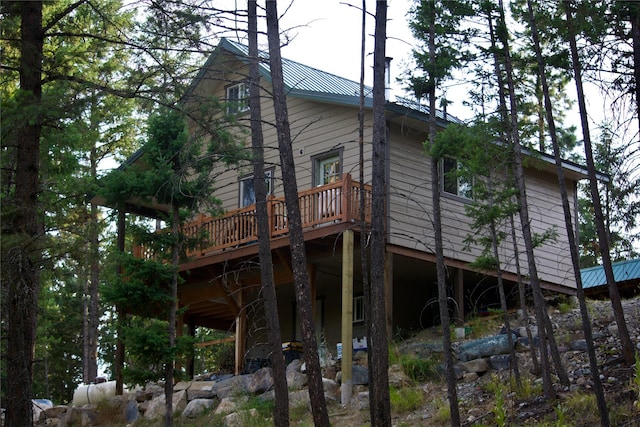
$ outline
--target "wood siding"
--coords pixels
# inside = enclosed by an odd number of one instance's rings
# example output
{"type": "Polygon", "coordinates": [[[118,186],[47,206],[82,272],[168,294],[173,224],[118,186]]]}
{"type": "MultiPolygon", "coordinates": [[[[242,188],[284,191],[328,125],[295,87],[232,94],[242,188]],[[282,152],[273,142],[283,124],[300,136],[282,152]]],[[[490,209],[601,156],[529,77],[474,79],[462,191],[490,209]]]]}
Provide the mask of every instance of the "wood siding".
{"type": "MultiPolygon", "coordinates": [[[[411,138],[399,132],[394,132],[392,126],[389,161],[389,243],[434,254],[434,246],[432,225],[430,163],[419,138],[411,138]]],[[[575,284],[564,223],[564,217],[558,188],[556,174],[527,167],[526,174],[526,185],[530,219],[533,233],[541,233],[553,227],[557,232],[557,240],[547,242],[535,249],[536,261],[539,277],[542,281],[575,288],[575,284]]],[[[442,193],[441,201],[443,242],[445,257],[465,262],[472,262],[480,253],[480,248],[476,246],[467,247],[464,240],[472,234],[471,221],[465,213],[466,199],[442,193]]],[[[516,273],[515,259],[510,238],[500,247],[500,257],[507,271],[516,273]]],[[[515,218],[520,250],[520,263],[523,273],[527,270],[519,218],[515,218]]],[[[567,180],[566,184],[574,217],[575,181],[567,180]]]]}
{"type": "MultiPolygon", "coordinates": [[[[427,132],[416,130],[395,117],[390,125],[390,139],[388,155],[388,235],[390,244],[433,254],[430,164],[422,144],[427,132]]],[[[358,108],[317,102],[306,99],[289,97],[288,102],[294,158],[299,191],[313,187],[313,157],[334,150],[342,149],[342,174],[350,173],[355,181],[359,179],[358,108]]],[[[528,168],[527,173],[527,190],[533,231],[539,233],[554,225],[558,232],[558,242],[547,243],[536,249],[537,264],[540,278],[553,284],[575,287],[555,174],[528,168]]],[[[464,241],[471,233],[471,222],[465,213],[465,199],[442,195],[442,219],[445,257],[469,263],[480,253],[476,246],[466,250],[464,241]]],[[[267,96],[270,86],[262,90],[262,110],[266,168],[274,167],[274,195],[283,196],[283,189],[279,155],[272,100],[267,96]]],[[[240,178],[252,173],[251,165],[246,162],[236,168],[215,170],[218,175],[215,196],[219,198],[225,211],[240,208],[239,194],[240,178]]],[[[196,97],[208,95],[221,98],[225,98],[225,88],[234,80],[243,80],[248,73],[245,67],[236,72],[223,71],[222,77],[204,79],[194,93],[196,97]]],[[[371,184],[371,142],[372,138],[371,113],[367,111],[365,124],[365,183],[371,184]]],[[[512,245],[509,240],[500,251],[508,271],[515,273],[512,245]]],[[[248,112],[238,117],[239,128],[248,128],[248,112]]],[[[248,133],[237,132],[249,151],[250,141],[248,133]]],[[[575,196],[573,181],[567,181],[571,199],[575,196]]],[[[222,62],[230,68],[237,67],[238,61],[222,62]]],[[[520,262],[526,273],[526,258],[522,252],[520,262]]]]}

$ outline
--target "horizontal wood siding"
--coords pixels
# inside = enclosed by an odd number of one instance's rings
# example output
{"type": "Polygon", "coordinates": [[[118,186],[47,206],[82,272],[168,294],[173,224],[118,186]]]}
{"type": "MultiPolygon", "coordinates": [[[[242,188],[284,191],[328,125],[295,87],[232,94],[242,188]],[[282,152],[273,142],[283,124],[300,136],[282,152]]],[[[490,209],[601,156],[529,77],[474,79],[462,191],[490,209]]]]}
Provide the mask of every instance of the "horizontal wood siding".
{"type": "MultiPolygon", "coordinates": [[[[388,205],[389,243],[430,253],[434,251],[432,222],[430,164],[423,147],[427,134],[393,122],[390,126],[388,205]]],[[[312,187],[312,157],[339,148],[343,148],[342,173],[350,173],[355,181],[359,179],[359,153],[357,108],[340,106],[291,97],[287,101],[297,179],[298,191],[312,187]]],[[[537,264],[541,280],[574,287],[562,210],[554,174],[529,168],[527,172],[527,187],[533,232],[541,232],[554,224],[558,230],[558,242],[546,243],[536,250],[537,264]]],[[[465,250],[465,240],[471,231],[471,222],[464,211],[465,199],[444,195],[441,199],[443,243],[446,257],[466,262],[472,262],[480,252],[478,247],[472,247],[470,251],[465,250]]],[[[267,95],[271,88],[266,88],[262,93],[261,103],[265,146],[265,168],[274,167],[274,195],[283,196],[282,176],[272,100],[267,95]]],[[[213,172],[217,175],[215,196],[220,198],[224,211],[239,208],[239,178],[252,172],[251,164],[247,163],[231,169],[222,165],[213,172]]],[[[225,88],[232,82],[246,79],[246,67],[235,73],[225,70],[222,77],[204,78],[194,95],[225,98],[225,88]]],[[[364,141],[365,170],[364,183],[371,183],[371,145],[372,137],[371,112],[367,111],[364,141]]],[[[251,144],[248,132],[249,112],[238,117],[237,134],[249,152],[251,144]]],[[[510,241],[504,244],[501,252],[507,271],[515,272],[514,257],[510,241]]],[[[569,181],[567,187],[571,193],[571,206],[573,210],[574,183],[569,181]]],[[[521,253],[520,261],[526,273],[526,258],[521,253]]],[[[231,69],[237,62],[230,61],[224,64],[231,69]]],[[[521,244],[521,233],[517,234],[521,244]]]]}
{"type": "MultiPolygon", "coordinates": [[[[358,180],[359,147],[358,138],[358,124],[357,109],[289,97],[287,101],[298,190],[312,188],[312,157],[342,147],[342,173],[351,173],[353,179],[358,180]]],[[[284,195],[280,161],[273,103],[268,94],[272,88],[268,87],[262,90],[261,106],[263,121],[263,135],[265,143],[265,168],[274,168],[274,195],[280,196],[284,195]]],[[[215,196],[221,200],[223,209],[226,211],[239,208],[240,178],[252,173],[252,166],[248,161],[235,168],[229,168],[222,165],[213,172],[217,175],[215,196]]],[[[222,99],[225,95],[225,88],[231,83],[225,79],[208,79],[198,89],[197,95],[203,97],[205,93],[222,99]]],[[[250,124],[248,112],[238,117],[237,134],[249,153],[251,149],[250,135],[246,133],[250,124]]],[[[365,129],[365,159],[371,159],[371,127],[365,129]]],[[[370,161],[366,163],[365,183],[370,181],[370,161]]],[[[245,76],[245,69],[234,75],[227,73],[227,78],[234,76],[240,80],[245,76]]]]}
{"type": "MultiPolygon", "coordinates": [[[[412,135],[402,134],[397,126],[392,126],[390,149],[389,217],[389,243],[434,254],[432,218],[430,163],[422,145],[422,135],[412,135]]],[[[533,233],[541,233],[554,226],[557,232],[557,240],[547,242],[535,249],[536,263],[540,280],[574,288],[575,284],[564,223],[564,217],[556,177],[553,173],[527,168],[526,173],[526,184],[530,218],[533,233]]],[[[441,193],[443,246],[445,257],[471,263],[481,252],[480,247],[467,245],[464,240],[472,234],[471,221],[465,212],[466,201],[461,198],[441,193]]],[[[513,245],[509,237],[500,248],[501,261],[509,272],[516,273],[513,245]]],[[[520,251],[520,265],[524,273],[528,272],[519,218],[515,218],[520,251]]],[[[575,218],[574,203],[574,181],[567,180],[567,186],[573,218],[575,218]]],[[[504,230],[511,234],[505,224],[504,230]]]]}

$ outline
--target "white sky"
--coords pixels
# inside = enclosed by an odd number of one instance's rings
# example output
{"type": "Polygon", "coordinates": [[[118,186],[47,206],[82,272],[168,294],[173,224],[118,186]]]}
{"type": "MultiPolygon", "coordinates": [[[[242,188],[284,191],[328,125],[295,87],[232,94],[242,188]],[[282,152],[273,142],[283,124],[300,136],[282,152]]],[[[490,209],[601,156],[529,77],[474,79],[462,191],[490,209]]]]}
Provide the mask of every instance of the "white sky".
{"type": "MultiPolygon", "coordinates": [[[[291,43],[282,49],[283,57],[356,81],[360,80],[361,22],[362,24],[361,0],[292,0],[278,3],[278,11],[283,17],[280,24],[281,31],[292,28],[287,34],[295,37],[291,43]],[[291,4],[289,10],[284,9],[287,4],[291,4]]],[[[392,86],[396,94],[403,95],[401,86],[395,82],[395,78],[400,76],[406,69],[411,57],[411,50],[415,43],[408,25],[407,13],[415,1],[411,0],[388,0],[388,11],[386,56],[392,57],[392,86]]],[[[367,0],[367,26],[366,31],[365,84],[372,85],[373,79],[373,47],[375,1],[367,0]]]]}

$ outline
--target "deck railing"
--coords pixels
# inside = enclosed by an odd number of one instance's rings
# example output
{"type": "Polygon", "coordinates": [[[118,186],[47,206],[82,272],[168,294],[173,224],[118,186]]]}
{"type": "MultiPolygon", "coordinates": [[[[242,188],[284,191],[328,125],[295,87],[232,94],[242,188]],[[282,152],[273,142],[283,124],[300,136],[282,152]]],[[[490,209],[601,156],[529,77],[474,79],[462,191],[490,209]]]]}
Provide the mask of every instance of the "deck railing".
{"type": "MultiPolygon", "coordinates": [[[[365,185],[362,195],[359,182],[353,181],[348,173],[340,181],[299,192],[299,202],[303,231],[328,224],[344,222],[354,222],[360,220],[360,199],[364,196],[365,206],[365,222],[370,224],[371,214],[371,186],[365,185]]],[[[206,242],[197,249],[189,251],[187,255],[191,257],[201,256],[228,248],[237,247],[256,242],[258,238],[255,205],[252,205],[214,217],[201,214],[197,219],[184,225],[183,232],[188,236],[198,236],[206,242]]],[[[289,232],[286,207],[284,197],[269,196],[267,200],[267,210],[269,221],[270,239],[286,236],[289,232]]],[[[154,255],[140,245],[133,250],[136,257],[149,258],[154,255]]]]}

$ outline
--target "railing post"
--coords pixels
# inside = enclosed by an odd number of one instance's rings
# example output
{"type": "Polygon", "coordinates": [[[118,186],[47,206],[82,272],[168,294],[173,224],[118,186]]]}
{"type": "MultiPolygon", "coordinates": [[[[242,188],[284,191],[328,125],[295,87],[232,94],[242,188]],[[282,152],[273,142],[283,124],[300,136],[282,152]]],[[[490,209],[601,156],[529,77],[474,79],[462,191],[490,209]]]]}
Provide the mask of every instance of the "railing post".
{"type": "Polygon", "coordinates": [[[274,235],[275,229],[273,209],[273,202],[275,198],[276,197],[272,194],[267,196],[266,202],[268,223],[269,231],[269,241],[274,235]]]}
{"type": "Polygon", "coordinates": [[[352,207],[351,206],[351,198],[352,180],[350,174],[344,174],[343,179],[341,193],[342,218],[342,222],[348,222],[351,218],[352,207]]]}

